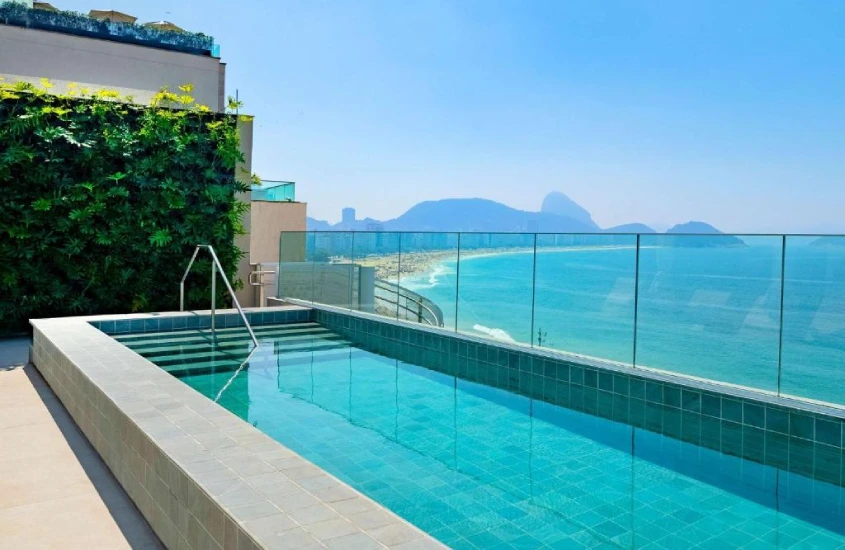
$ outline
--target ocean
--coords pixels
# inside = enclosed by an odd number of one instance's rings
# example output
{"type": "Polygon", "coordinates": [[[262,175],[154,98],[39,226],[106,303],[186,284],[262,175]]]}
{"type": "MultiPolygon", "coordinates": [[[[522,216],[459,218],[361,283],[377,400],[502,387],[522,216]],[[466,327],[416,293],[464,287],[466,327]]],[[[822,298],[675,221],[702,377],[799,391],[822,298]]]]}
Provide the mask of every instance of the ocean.
{"type": "Polygon", "coordinates": [[[746,247],[711,247],[662,246],[660,237],[642,236],[638,278],[635,246],[564,248],[539,247],[534,270],[534,254],[523,252],[462,256],[459,267],[455,257],[432,266],[426,273],[401,277],[400,284],[433,300],[443,310],[445,326],[462,332],[579,354],[622,363],[650,367],[780,393],[845,405],[845,246],[822,246],[814,237],[788,237],[782,266],[783,243],[780,237],[743,237],[746,247]]]}

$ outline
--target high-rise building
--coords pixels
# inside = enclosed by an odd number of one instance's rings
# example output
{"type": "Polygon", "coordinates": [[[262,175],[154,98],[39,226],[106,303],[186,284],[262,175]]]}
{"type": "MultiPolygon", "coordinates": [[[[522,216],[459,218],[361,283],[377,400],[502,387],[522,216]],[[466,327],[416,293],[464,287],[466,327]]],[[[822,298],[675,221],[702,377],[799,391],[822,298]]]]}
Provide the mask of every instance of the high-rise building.
{"type": "Polygon", "coordinates": [[[342,223],[346,225],[347,224],[353,224],[356,220],[356,212],[354,208],[349,207],[342,209],[342,223]]]}

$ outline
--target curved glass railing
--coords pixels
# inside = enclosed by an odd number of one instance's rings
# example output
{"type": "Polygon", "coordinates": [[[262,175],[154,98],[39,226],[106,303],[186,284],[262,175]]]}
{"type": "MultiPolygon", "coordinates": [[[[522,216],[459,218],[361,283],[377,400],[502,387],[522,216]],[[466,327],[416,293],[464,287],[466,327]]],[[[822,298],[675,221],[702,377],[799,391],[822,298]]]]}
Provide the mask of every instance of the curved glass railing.
{"type": "Polygon", "coordinates": [[[845,406],[845,236],[751,235],[402,233],[382,232],[301,232],[281,234],[278,295],[418,322],[481,337],[582,356],[623,366],[654,369],[784,395],[845,406]]]}

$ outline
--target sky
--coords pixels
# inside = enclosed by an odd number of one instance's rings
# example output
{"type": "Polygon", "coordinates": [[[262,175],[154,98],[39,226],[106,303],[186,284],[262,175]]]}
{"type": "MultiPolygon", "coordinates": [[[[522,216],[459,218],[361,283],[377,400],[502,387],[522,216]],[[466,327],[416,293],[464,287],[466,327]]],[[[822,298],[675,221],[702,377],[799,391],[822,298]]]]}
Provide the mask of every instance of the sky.
{"type": "Polygon", "coordinates": [[[202,1],[128,0],[54,0],[62,10],[119,9],[148,20],[165,19],[216,38],[227,66],[227,93],[238,92],[246,111],[256,116],[253,169],[263,179],[297,181],[297,199],[308,202],[309,216],[339,222],[341,207],[354,206],[360,218],[392,219],[420,201],[454,197],[483,197],[526,210],[538,210],[545,194],[558,189],[589,210],[600,227],[640,221],[660,229],[689,220],[703,220],[729,232],[845,232],[845,1],[760,1],[430,0],[282,0],[202,1]]]}

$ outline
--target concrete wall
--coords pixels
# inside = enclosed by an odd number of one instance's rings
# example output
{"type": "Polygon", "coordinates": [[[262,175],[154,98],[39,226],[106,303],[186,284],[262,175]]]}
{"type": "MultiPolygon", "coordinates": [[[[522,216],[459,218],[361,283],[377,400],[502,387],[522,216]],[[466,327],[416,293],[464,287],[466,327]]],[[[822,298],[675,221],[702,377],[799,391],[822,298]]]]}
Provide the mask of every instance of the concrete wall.
{"type": "Polygon", "coordinates": [[[306,203],[291,202],[251,201],[252,232],[250,247],[250,259],[253,264],[262,263],[277,263],[280,259],[279,255],[280,233],[286,231],[299,231],[304,232],[306,228],[306,203]]]}
{"type": "Polygon", "coordinates": [[[374,311],[374,291],[375,269],[354,264],[329,264],[306,262],[283,262],[278,265],[280,287],[277,286],[278,292],[268,292],[268,296],[275,293],[281,298],[291,298],[370,312],[374,311]]]}
{"type": "MultiPolygon", "coordinates": [[[[249,284],[249,274],[251,270],[250,248],[252,225],[251,209],[244,214],[243,223],[246,234],[236,237],[235,244],[244,254],[238,266],[237,278],[242,282],[242,288],[235,293],[242,307],[253,307],[255,303],[255,291],[249,284]]],[[[240,146],[244,161],[237,169],[236,177],[247,185],[251,184],[252,164],[253,132],[253,121],[239,120],[238,125],[240,136],[240,146]]],[[[251,193],[248,191],[237,196],[239,200],[248,204],[251,200],[251,193]]]]}
{"type": "Polygon", "coordinates": [[[60,33],[0,25],[0,75],[8,81],[24,80],[38,84],[42,78],[48,78],[56,85],[52,92],[61,93],[67,90],[67,84],[71,82],[94,89],[108,88],[117,90],[126,95],[133,95],[138,103],[145,103],[165,85],[173,89],[185,83],[192,83],[195,88],[192,94],[198,103],[204,104],[216,110],[222,110],[225,105],[225,66],[219,59],[210,57],[60,33]]]}

